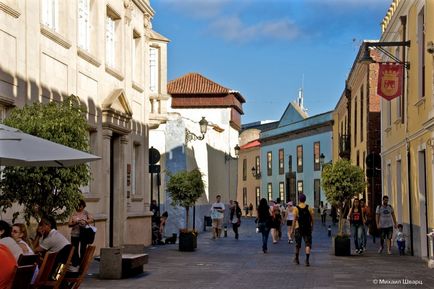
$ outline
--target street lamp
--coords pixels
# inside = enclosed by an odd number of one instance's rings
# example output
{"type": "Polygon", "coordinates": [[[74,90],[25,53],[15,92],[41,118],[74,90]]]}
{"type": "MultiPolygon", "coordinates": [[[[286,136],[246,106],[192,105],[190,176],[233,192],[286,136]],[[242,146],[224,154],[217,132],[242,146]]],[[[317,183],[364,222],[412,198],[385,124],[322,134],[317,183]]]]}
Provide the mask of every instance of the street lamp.
{"type": "Polygon", "coordinates": [[[206,117],[202,117],[202,118],[199,122],[201,136],[198,136],[190,131],[186,128],[185,131],[185,142],[188,143],[189,141],[202,140],[203,140],[207,131],[208,123],[208,121],[204,118],[206,117]]]}
{"type": "MultiPolygon", "coordinates": [[[[238,144],[234,147],[235,157],[236,158],[238,158],[240,149],[239,145],[238,144]]],[[[229,152],[229,154],[225,153],[225,163],[233,159],[233,158],[229,152]]]]}
{"type": "Polygon", "coordinates": [[[258,172],[257,166],[256,168],[255,166],[251,168],[251,171],[254,178],[259,179],[261,178],[261,174],[259,170],[258,172]]]}
{"type": "Polygon", "coordinates": [[[321,168],[324,164],[325,160],[325,155],[322,153],[321,153],[319,158],[320,162],[320,163],[321,168]]]}

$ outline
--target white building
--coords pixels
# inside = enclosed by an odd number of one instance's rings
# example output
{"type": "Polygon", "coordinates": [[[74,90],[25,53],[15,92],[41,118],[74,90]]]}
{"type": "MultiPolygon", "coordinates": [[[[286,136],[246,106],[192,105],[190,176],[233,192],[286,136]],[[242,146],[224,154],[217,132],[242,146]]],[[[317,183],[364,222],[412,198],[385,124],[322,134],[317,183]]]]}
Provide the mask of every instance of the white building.
{"type": "Polygon", "coordinates": [[[236,201],[237,177],[237,162],[235,148],[238,144],[239,133],[241,126],[242,105],[245,101],[240,93],[224,87],[208,79],[197,73],[189,73],[168,83],[168,92],[171,96],[171,107],[169,111],[167,123],[154,130],[150,130],[150,145],[158,149],[162,155],[161,161],[162,169],[162,178],[160,190],[160,197],[163,208],[169,211],[169,220],[166,233],[176,233],[177,229],[185,227],[184,212],[180,210],[174,210],[170,205],[170,201],[165,194],[165,177],[167,172],[174,172],[199,168],[204,177],[206,196],[199,200],[196,209],[196,228],[201,228],[204,215],[209,215],[209,204],[214,202],[216,196],[220,193],[223,202],[228,203],[231,199],[236,201]],[[208,128],[205,134],[201,135],[199,123],[203,117],[208,121],[208,128]],[[190,139],[191,133],[204,140],[198,139],[194,136],[190,139]]]}

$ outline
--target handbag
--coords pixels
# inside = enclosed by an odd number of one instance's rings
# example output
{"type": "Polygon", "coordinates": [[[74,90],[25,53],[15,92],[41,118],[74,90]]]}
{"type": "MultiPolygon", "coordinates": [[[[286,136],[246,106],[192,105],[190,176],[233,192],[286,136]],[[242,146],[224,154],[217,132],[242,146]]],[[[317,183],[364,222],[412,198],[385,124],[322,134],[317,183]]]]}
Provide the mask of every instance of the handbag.
{"type": "Polygon", "coordinates": [[[95,226],[87,225],[84,227],[80,227],[80,238],[88,244],[92,244],[94,241],[95,240],[96,228],[95,226]]]}

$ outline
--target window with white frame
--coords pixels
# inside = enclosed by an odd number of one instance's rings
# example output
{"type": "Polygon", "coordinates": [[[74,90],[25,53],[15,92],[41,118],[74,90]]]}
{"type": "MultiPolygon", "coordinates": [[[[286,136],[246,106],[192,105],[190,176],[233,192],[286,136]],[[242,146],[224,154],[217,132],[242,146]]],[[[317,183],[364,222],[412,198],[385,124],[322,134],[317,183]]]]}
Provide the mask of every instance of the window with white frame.
{"type": "Polygon", "coordinates": [[[59,31],[59,20],[58,22],[59,5],[58,0],[43,0],[42,3],[42,22],[43,24],[57,32],[59,31]]]}
{"type": "Polygon", "coordinates": [[[158,93],[159,87],[159,72],[158,74],[159,68],[159,49],[155,47],[150,47],[149,52],[149,59],[150,79],[150,91],[156,93],[158,93]]]}
{"type": "Polygon", "coordinates": [[[90,0],[79,0],[78,5],[78,46],[83,49],[87,51],[90,51],[90,0]]]}

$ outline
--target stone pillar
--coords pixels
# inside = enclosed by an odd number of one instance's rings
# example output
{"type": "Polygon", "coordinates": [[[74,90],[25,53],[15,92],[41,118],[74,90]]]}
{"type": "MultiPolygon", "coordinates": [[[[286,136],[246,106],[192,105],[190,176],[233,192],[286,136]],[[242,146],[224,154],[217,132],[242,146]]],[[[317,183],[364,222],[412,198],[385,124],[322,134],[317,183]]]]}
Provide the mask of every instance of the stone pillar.
{"type": "MultiPolygon", "coordinates": [[[[110,210],[110,154],[111,150],[110,146],[113,133],[110,129],[103,129],[102,134],[103,138],[102,155],[102,160],[101,158],[102,166],[101,181],[100,188],[103,193],[101,195],[103,208],[102,213],[109,216],[110,210]]],[[[109,219],[105,224],[106,227],[105,230],[107,233],[105,237],[105,246],[109,246],[109,239],[110,225],[109,222],[113,221],[109,219]]]]}

